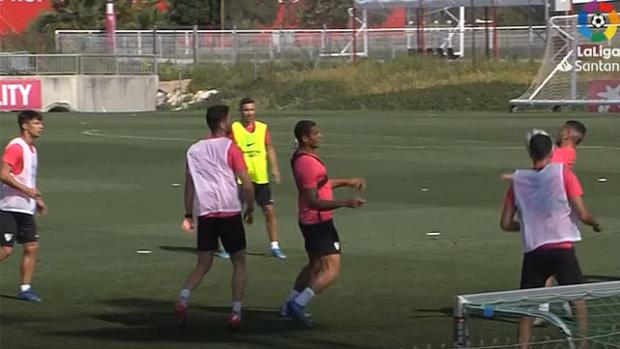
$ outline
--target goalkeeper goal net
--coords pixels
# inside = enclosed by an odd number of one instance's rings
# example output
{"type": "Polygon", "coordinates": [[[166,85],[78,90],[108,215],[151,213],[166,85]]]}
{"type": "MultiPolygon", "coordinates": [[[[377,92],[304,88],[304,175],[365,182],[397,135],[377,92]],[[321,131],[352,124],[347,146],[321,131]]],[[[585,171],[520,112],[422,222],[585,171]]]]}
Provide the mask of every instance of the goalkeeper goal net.
{"type": "Polygon", "coordinates": [[[460,348],[469,347],[487,348],[518,347],[519,344],[508,338],[515,338],[519,319],[525,315],[539,320],[541,327],[535,329],[535,336],[528,346],[538,348],[583,348],[582,343],[586,342],[588,349],[601,348],[620,348],[620,281],[576,285],[474,294],[456,296],[454,311],[454,347],[460,348]],[[585,300],[587,305],[587,332],[578,334],[578,321],[574,309],[569,306],[576,300],[585,300]],[[541,310],[540,304],[550,304],[549,309],[541,310]],[[506,341],[498,340],[506,337],[506,341]]]}
{"type": "Polygon", "coordinates": [[[569,106],[585,106],[588,111],[597,112],[620,111],[620,33],[616,36],[616,30],[619,23],[618,14],[612,8],[606,13],[594,8],[591,13],[586,7],[579,15],[551,17],[549,21],[546,49],[542,64],[535,78],[528,89],[518,98],[511,100],[511,111],[516,111],[518,107],[569,106]]]}

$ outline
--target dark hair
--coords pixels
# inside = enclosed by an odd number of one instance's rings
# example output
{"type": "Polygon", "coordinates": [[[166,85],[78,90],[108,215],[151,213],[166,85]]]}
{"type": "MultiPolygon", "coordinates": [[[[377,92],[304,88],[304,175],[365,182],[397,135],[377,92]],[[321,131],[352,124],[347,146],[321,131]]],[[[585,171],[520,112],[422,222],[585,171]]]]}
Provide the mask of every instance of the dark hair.
{"type": "Polygon", "coordinates": [[[301,144],[302,142],[302,137],[305,136],[309,136],[310,133],[312,128],[316,126],[316,122],[309,120],[302,120],[296,123],[294,130],[294,134],[297,141],[301,144]]]}
{"type": "Polygon", "coordinates": [[[21,112],[20,112],[17,117],[18,125],[20,129],[20,131],[24,131],[22,125],[34,119],[42,121],[44,119],[43,118],[42,114],[36,111],[30,110],[25,110],[21,112]]]}
{"type": "Polygon", "coordinates": [[[206,115],[206,122],[211,132],[215,132],[219,130],[220,124],[224,119],[226,119],[229,113],[229,108],[225,105],[216,105],[208,108],[206,115]]]}
{"type": "Polygon", "coordinates": [[[246,104],[255,104],[255,102],[252,98],[248,97],[241,99],[239,103],[239,108],[241,108],[246,104]]]}
{"type": "Polygon", "coordinates": [[[543,160],[548,157],[551,153],[553,148],[553,143],[552,139],[548,135],[542,134],[536,134],[530,139],[528,149],[529,154],[533,161],[539,161],[543,160]]]}
{"type": "Polygon", "coordinates": [[[577,145],[578,144],[585,138],[586,131],[586,128],[584,124],[578,121],[574,120],[570,120],[565,122],[564,127],[570,131],[569,135],[577,145]]]}

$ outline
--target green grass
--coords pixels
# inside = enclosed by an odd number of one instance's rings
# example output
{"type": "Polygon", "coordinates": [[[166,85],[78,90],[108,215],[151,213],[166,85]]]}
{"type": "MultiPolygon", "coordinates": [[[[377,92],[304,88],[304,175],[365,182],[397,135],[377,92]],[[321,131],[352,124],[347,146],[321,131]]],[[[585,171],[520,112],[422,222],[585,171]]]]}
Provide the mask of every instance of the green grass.
{"type": "MultiPolygon", "coordinates": [[[[233,105],[242,97],[253,96],[263,108],[297,110],[355,110],[359,109],[380,110],[489,110],[508,111],[508,100],[519,97],[529,86],[540,66],[539,62],[531,63],[520,61],[480,61],[474,69],[471,61],[465,60],[447,61],[435,57],[403,56],[396,59],[384,62],[368,59],[361,60],[355,64],[326,60],[317,65],[306,62],[284,62],[259,64],[241,63],[233,65],[213,64],[203,64],[193,67],[183,67],[181,77],[192,79],[190,90],[217,88],[221,93],[216,97],[233,105]]],[[[179,73],[174,66],[162,65],[160,71],[160,80],[179,79],[179,73]]]]}
{"type": "MultiPolygon", "coordinates": [[[[620,222],[616,211],[620,196],[620,121],[614,116],[601,115],[476,113],[472,112],[266,112],[284,177],[282,185],[273,187],[282,244],[290,259],[281,261],[264,256],[268,246],[261,217],[248,231],[250,257],[244,333],[228,335],[224,326],[230,301],[229,280],[231,265],[220,260],[191,299],[190,326],[185,332],[176,328],[172,309],[179,287],[193,264],[194,237],[181,233],[182,189],[170,186],[183,180],[184,152],[193,140],[205,135],[203,112],[169,114],[107,115],[46,114],[44,135],[38,143],[40,157],[39,186],[49,204],[49,216],[40,219],[41,249],[34,284],[45,301],[37,305],[13,299],[18,283],[19,251],[1,266],[1,343],[2,349],[59,348],[410,348],[415,345],[451,343],[453,295],[494,290],[514,289],[518,286],[521,257],[520,236],[501,232],[497,225],[506,184],[499,180],[500,173],[529,165],[523,145],[525,129],[535,126],[555,130],[565,118],[580,117],[589,128],[575,168],[586,191],[586,202],[607,230],[598,235],[585,228],[578,252],[585,275],[620,276],[620,222]],[[294,123],[301,118],[315,119],[323,130],[324,144],[320,151],[332,177],[357,175],[368,179],[367,205],[357,210],[342,209],[336,213],[336,223],[343,240],[343,263],[341,279],[310,305],[318,327],[309,332],[278,318],[275,311],[290,289],[295,273],[305,262],[302,239],[296,224],[296,195],[288,164],[294,123]],[[140,247],[154,250],[152,255],[135,254],[140,247]],[[442,232],[438,238],[428,238],[425,233],[435,230],[442,232]],[[101,137],[83,135],[86,130],[96,130],[101,137]],[[608,177],[608,183],[597,183],[597,177],[608,177]]],[[[4,145],[16,129],[15,114],[0,114],[0,139],[4,145]]],[[[339,198],[352,194],[345,189],[336,194],[339,198]]]]}

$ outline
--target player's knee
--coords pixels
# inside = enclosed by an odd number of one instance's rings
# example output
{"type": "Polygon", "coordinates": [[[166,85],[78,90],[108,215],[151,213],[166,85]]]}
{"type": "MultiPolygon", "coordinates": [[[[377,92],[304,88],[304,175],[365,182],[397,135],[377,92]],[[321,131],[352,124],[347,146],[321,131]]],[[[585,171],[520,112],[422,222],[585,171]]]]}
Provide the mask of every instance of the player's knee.
{"type": "Polygon", "coordinates": [[[275,211],[273,205],[269,204],[269,205],[262,206],[263,212],[265,216],[266,217],[271,218],[275,216],[275,211]]]}
{"type": "Polygon", "coordinates": [[[24,245],[24,254],[31,255],[35,255],[38,250],[38,243],[28,243],[24,245]]]}
{"type": "Polygon", "coordinates": [[[236,265],[245,265],[246,256],[245,255],[245,250],[241,250],[231,254],[231,261],[236,265]]]}
{"type": "Polygon", "coordinates": [[[0,257],[1,258],[0,260],[9,257],[12,253],[13,248],[10,246],[2,246],[0,249],[1,252],[0,257]]]}

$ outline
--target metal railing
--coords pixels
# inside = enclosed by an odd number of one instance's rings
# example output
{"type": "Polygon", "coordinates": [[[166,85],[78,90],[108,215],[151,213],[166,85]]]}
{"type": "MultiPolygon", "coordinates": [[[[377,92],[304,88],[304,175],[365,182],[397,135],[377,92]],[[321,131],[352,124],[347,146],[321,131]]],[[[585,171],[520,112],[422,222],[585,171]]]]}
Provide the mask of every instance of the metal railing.
{"type": "MultiPolygon", "coordinates": [[[[191,30],[120,30],[116,32],[116,47],[109,48],[105,32],[97,30],[56,30],[55,35],[57,52],[66,53],[108,53],[112,51],[121,54],[154,54],[161,60],[173,59],[181,63],[192,63],[210,61],[235,62],[239,60],[247,60],[258,61],[304,59],[315,60],[323,57],[350,56],[353,36],[353,32],[347,29],[269,30],[239,30],[225,31],[191,30]]],[[[423,41],[426,48],[442,48],[444,52],[453,47],[457,50],[462,39],[465,56],[471,55],[472,29],[474,33],[476,55],[484,55],[487,47],[493,52],[497,52],[501,58],[540,58],[544,54],[546,26],[541,26],[496,27],[496,40],[493,39],[493,28],[486,31],[484,27],[458,29],[445,27],[426,27],[422,32],[412,28],[382,29],[365,29],[356,31],[356,55],[380,59],[391,59],[403,54],[414,52],[422,48],[417,45],[423,41]],[[424,35],[424,40],[417,40],[420,35],[424,35]],[[494,50],[493,46],[496,41],[498,47],[494,50]]]]}
{"type": "Polygon", "coordinates": [[[113,55],[91,54],[4,54],[0,56],[0,75],[152,75],[157,74],[158,69],[157,64],[157,58],[153,55],[113,55]]]}

